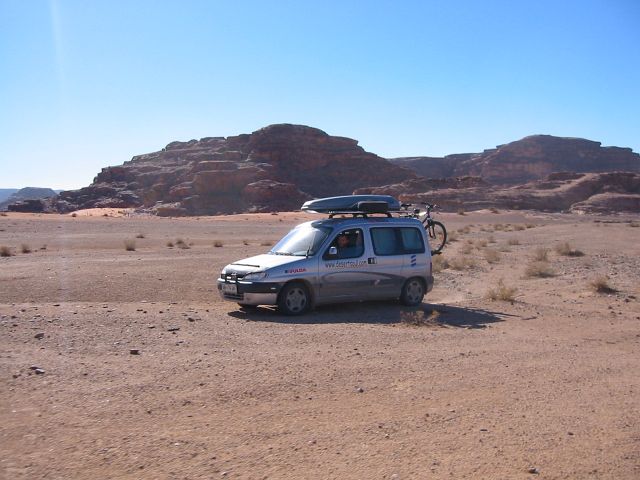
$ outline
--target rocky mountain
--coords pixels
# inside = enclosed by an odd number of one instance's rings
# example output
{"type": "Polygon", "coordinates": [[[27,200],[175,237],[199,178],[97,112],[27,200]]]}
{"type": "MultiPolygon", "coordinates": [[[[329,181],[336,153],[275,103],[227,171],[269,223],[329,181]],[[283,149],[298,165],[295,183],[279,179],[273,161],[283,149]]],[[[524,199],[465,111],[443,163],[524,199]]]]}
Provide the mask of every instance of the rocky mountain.
{"type": "Polygon", "coordinates": [[[466,177],[455,182],[450,179],[411,181],[382,187],[358,189],[355,193],[362,194],[386,194],[395,196],[405,203],[437,203],[444,211],[473,210],[488,208],[523,209],[545,211],[610,212],[640,212],[640,174],[631,172],[584,173],[553,173],[543,180],[538,180],[517,186],[501,187],[492,186],[478,177],[466,177]]]}
{"type": "Polygon", "coordinates": [[[296,210],[306,199],[317,197],[350,194],[354,189],[367,186],[378,186],[416,178],[416,174],[362,149],[356,140],[329,135],[318,129],[300,125],[279,124],[269,126],[252,133],[229,137],[211,137],[185,142],[172,142],[160,151],[137,156],[122,165],[104,168],[89,186],[79,190],[62,192],[52,204],[56,210],[61,211],[98,207],[144,207],[159,215],[197,215],[253,211],[296,210]]]}
{"type": "Polygon", "coordinates": [[[20,189],[0,189],[0,202],[4,201],[8,198],[14,193],[15,193],[20,189]]]}
{"type": "Polygon", "coordinates": [[[597,173],[604,172],[623,171],[640,172],[640,156],[629,148],[611,147],[602,147],[600,142],[577,138],[556,137],[549,135],[533,135],[480,153],[458,154],[441,157],[412,157],[389,159],[392,163],[409,168],[421,176],[430,178],[476,176],[491,184],[498,185],[517,185],[536,180],[540,180],[555,172],[597,173]]]}
{"type": "Polygon", "coordinates": [[[37,200],[55,197],[57,192],[49,188],[26,187],[15,191],[8,196],[4,201],[0,202],[0,211],[6,211],[10,205],[16,204],[19,207],[15,210],[20,212],[20,206],[24,206],[26,211],[32,211],[31,206],[41,204],[37,200]]]}

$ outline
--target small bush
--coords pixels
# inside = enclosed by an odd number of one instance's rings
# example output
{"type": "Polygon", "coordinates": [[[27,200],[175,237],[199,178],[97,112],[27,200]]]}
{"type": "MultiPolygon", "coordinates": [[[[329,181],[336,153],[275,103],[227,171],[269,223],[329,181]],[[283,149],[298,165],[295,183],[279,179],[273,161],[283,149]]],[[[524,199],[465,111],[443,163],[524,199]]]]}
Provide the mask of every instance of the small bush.
{"type": "Polygon", "coordinates": [[[41,246],[40,249],[40,250],[44,251],[47,250],[47,245],[45,244],[41,246]]]}
{"type": "Polygon", "coordinates": [[[514,302],[517,292],[517,288],[515,287],[505,285],[504,280],[500,279],[496,287],[491,289],[487,292],[487,298],[493,301],[503,301],[514,302]]]}
{"type": "Polygon", "coordinates": [[[600,276],[593,279],[589,282],[589,286],[595,293],[604,294],[608,294],[615,293],[618,291],[609,285],[609,279],[605,276],[600,276]]]}
{"type": "Polygon", "coordinates": [[[71,214],[71,217],[76,218],[77,216],[77,212],[76,214],[75,212],[71,214]]]}
{"type": "Polygon", "coordinates": [[[250,244],[248,240],[244,239],[246,240],[243,240],[243,245],[248,246],[250,244]]]}
{"type": "Polygon", "coordinates": [[[525,227],[528,229],[535,228],[536,226],[536,225],[531,223],[527,223],[526,225],[525,223],[525,227]]]}
{"type": "Polygon", "coordinates": [[[7,215],[8,217],[7,213],[4,212],[0,212],[0,216],[6,217],[7,215]]]}
{"type": "Polygon", "coordinates": [[[29,246],[29,245],[23,243],[22,245],[21,243],[21,251],[24,255],[25,254],[31,253],[32,250],[31,249],[29,246]]]}
{"type": "Polygon", "coordinates": [[[488,243],[487,240],[483,239],[480,239],[475,242],[476,248],[478,248],[478,249],[486,247],[488,243]]]}
{"type": "Polygon", "coordinates": [[[534,250],[533,254],[533,258],[535,261],[544,262],[548,261],[548,255],[549,251],[547,248],[543,247],[539,247],[534,250]]]}
{"type": "Polygon", "coordinates": [[[507,244],[511,246],[513,246],[520,245],[520,241],[516,238],[510,238],[512,239],[508,239],[507,244]]]}
{"type": "Polygon", "coordinates": [[[526,227],[524,225],[516,224],[518,225],[514,225],[513,228],[514,231],[520,231],[525,230],[526,227]]]}
{"type": "Polygon", "coordinates": [[[272,246],[273,244],[273,242],[269,241],[264,241],[259,245],[264,246],[272,246]]]}
{"type": "Polygon", "coordinates": [[[490,235],[487,240],[488,243],[496,243],[495,237],[492,235],[490,235]]]}
{"type": "Polygon", "coordinates": [[[450,268],[460,271],[472,268],[476,266],[476,261],[471,257],[463,255],[463,256],[454,258],[449,262],[450,268]]]}
{"type": "Polygon", "coordinates": [[[174,247],[174,243],[171,241],[167,241],[166,245],[168,248],[172,248],[174,247]]]}
{"type": "Polygon", "coordinates": [[[213,245],[214,247],[219,248],[223,247],[223,242],[219,240],[215,240],[213,245]]]}
{"type": "Polygon", "coordinates": [[[498,209],[494,207],[492,207],[489,209],[491,213],[497,214],[500,213],[498,209]]]}
{"type": "Polygon", "coordinates": [[[494,224],[494,230],[497,231],[503,231],[505,230],[505,226],[502,224],[494,224]]]}
{"type": "Polygon", "coordinates": [[[555,251],[560,255],[566,256],[577,257],[584,256],[584,253],[581,251],[573,248],[569,242],[564,242],[555,246],[555,251]]]}
{"type": "Polygon", "coordinates": [[[136,249],[136,244],[135,240],[129,239],[124,241],[125,250],[128,251],[135,251],[136,249]]]}
{"type": "Polygon", "coordinates": [[[640,227],[640,222],[635,221],[631,221],[629,224],[629,227],[637,228],[640,227]]]}
{"type": "Polygon", "coordinates": [[[470,233],[471,229],[470,226],[467,225],[467,226],[461,228],[456,231],[461,234],[466,234],[470,233]]]}
{"type": "Polygon", "coordinates": [[[497,250],[493,249],[486,249],[484,252],[484,256],[488,263],[492,264],[495,263],[499,262],[500,258],[500,254],[497,250]]]}
{"type": "Polygon", "coordinates": [[[555,272],[548,263],[544,261],[534,260],[528,264],[525,270],[525,276],[529,278],[547,278],[555,276],[555,272]]]}
{"type": "Polygon", "coordinates": [[[6,246],[0,246],[0,257],[9,257],[13,255],[13,254],[10,248],[6,246]]]}
{"type": "Polygon", "coordinates": [[[400,322],[405,325],[410,326],[439,326],[440,324],[439,320],[440,313],[433,309],[429,315],[425,315],[425,311],[421,310],[416,311],[405,311],[401,312],[400,317],[400,322]]]}
{"type": "Polygon", "coordinates": [[[466,214],[464,210],[463,209],[459,209],[457,212],[457,214],[461,216],[465,216],[466,214]]]}
{"type": "Polygon", "coordinates": [[[457,231],[450,231],[452,232],[447,232],[447,243],[453,243],[459,240],[457,231]]]}
{"type": "Polygon", "coordinates": [[[174,245],[181,249],[188,249],[191,247],[181,238],[177,238],[174,245]]]}
{"type": "Polygon", "coordinates": [[[432,257],[432,266],[433,272],[438,273],[445,269],[449,268],[449,262],[441,255],[436,255],[432,257]]]}
{"type": "Polygon", "coordinates": [[[145,238],[145,234],[141,233],[138,233],[136,236],[136,238],[140,239],[144,239],[145,238]]]}
{"type": "Polygon", "coordinates": [[[460,248],[460,253],[464,254],[465,255],[470,254],[473,250],[473,243],[472,245],[471,241],[466,241],[460,248]]]}

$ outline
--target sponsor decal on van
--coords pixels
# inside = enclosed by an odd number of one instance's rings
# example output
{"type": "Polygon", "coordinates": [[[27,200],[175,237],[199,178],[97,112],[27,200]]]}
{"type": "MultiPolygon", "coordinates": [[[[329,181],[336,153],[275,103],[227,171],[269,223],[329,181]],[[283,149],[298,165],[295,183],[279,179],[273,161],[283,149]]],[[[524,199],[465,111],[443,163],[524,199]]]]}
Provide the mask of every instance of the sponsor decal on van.
{"type": "Polygon", "coordinates": [[[325,267],[329,269],[336,268],[353,268],[360,267],[367,264],[367,260],[344,260],[346,261],[328,262],[325,263],[325,267]]]}
{"type": "Polygon", "coordinates": [[[296,268],[292,269],[289,269],[284,271],[285,274],[293,274],[306,272],[308,270],[305,268],[296,268]]]}

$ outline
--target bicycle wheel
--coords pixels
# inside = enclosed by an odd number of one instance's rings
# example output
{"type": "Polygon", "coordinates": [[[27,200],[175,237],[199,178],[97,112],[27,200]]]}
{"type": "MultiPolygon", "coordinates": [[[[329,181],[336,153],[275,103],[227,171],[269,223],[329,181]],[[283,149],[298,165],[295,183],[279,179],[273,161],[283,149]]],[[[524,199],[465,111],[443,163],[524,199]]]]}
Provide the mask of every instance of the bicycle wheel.
{"type": "Polygon", "coordinates": [[[431,247],[431,254],[434,255],[439,254],[443,248],[446,242],[447,236],[446,228],[441,222],[437,221],[431,221],[426,227],[431,247]]]}

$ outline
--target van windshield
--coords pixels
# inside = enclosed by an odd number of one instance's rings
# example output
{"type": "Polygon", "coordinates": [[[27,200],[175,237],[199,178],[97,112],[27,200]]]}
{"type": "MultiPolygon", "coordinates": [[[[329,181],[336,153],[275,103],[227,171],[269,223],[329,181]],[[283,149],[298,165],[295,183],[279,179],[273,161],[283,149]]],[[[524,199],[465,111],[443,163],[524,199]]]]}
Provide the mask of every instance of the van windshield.
{"type": "Polygon", "coordinates": [[[325,227],[314,227],[307,225],[307,226],[296,228],[290,232],[284,237],[270,250],[269,254],[299,256],[313,256],[318,250],[331,231],[331,228],[325,227]]]}

